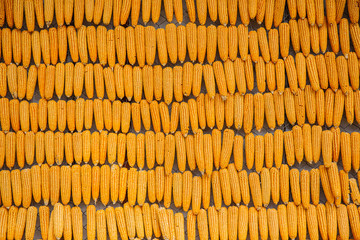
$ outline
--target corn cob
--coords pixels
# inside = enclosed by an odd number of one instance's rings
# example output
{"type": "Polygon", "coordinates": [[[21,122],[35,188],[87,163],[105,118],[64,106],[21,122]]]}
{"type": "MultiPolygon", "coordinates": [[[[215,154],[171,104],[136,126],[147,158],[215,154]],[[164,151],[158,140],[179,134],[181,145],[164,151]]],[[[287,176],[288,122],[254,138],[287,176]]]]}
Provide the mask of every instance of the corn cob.
{"type": "Polygon", "coordinates": [[[287,210],[285,205],[281,204],[282,205],[278,205],[277,212],[278,213],[279,227],[280,235],[282,239],[287,239],[289,236],[288,225],[287,214],[287,210]]]}
{"type": "Polygon", "coordinates": [[[32,193],[31,180],[31,176],[30,169],[23,169],[25,170],[21,170],[21,174],[22,194],[22,203],[23,207],[27,208],[30,206],[32,199],[32,193]]]}
{"type": "Polygon", "coordinates": [[[174,77],[173,82],[174,82],[174,86],[173,87],[175,100],[179,102],[182,101],[183,97],[182,90],[182,79],[183,81],[182,72],[182,67],[180,66],[176,66],[173,70],[174,77]]]}
{"type": "MultiPolygon", "coordinates": [[[[20,170],[14,170],[9,173],[10,175],[9,183],[11,183],[11,187],[14,189],[12,191],[13,199],[15,206],[20,206],[22,201],[22,187],[21,174],[20,170]]],[[[8,200],[11,200],[11,190],[10,193],[10,198],[7,197],[8,192],[4,192],[4,194],[2,189],[2,195],[6,195],[2,199],[4,206],[8,208],[7,204],[8,200]]],[[[2,177],[4,178],[7,174],[3,173],[6,174],[2,177]]],[[[5,181],[4,184],[7,184],[5,181]]]]}
{"type": "Polygon", "coordinates": [[[50,196],[50,175],[49,166],[46,164],[42,164],[41,167],[41,195],[45,205],[48,205],[49,200],[50,196]]]}
{"type": "MultiPolygon", "coordinates": [[[[7,238],[8,239],[14,239],[16,226],[18,212],[18,208],[12,205],[7,213],[7,223],[4,223],[3,222],[5,229],[5,235],[7,231],[7,238]],[[6,224],[7,224],[7,230],[6,229],[6,224]]],[[[1,235],[3,235],[2,233],[1,235]]]]}
{"type": "MultiPolygon", "coordinates": [[[[58,166],[51,166],[50,169],[49,176],[50,182],[49,180],[50,192],[50,196],[51,204],[54,205],[59,201],[60,189],[60,167],[58,166]]],[[[44,199],[44,194],[42,194],[43,196],[44,199]]]]}
{"type": "MultiPolygon", "coordinates": [[[[290,184],[291,192],[295,206],[296,204],[297,206],[301,204],[301,195],[300,184],[299,171],[296,169],[291,169],[290,172],[290,184]]],[[[304,184],[306,185],[306,183],[301,183],[304,184]]]]}
{"type": "Polygon", "coordinates": [[[250,207],[248,211],[248,219],[249,233],[250,239],[256,239],[258,238],[259,226],[259,221],[258,212],[257,212],[255,207],[250,207]]]}
{"type": "Polygon", "coordinates": [[[340,154],[340,145],[341,137],[340,128],[338,128],[332,127],[331,130],[333,133],[333,149],[332,151],[333,159],[336,163],[338,161],[340,154]]]}
{"type": "Polygon", "coordinates": [[[333,194],[331,190],[330,182],[328,174],[324,166],[320,166],[319,169],[322,186],[322,188],[324,192],[326,198],[328,202],[332,203],[334,202],[334,198],[333,194]]]}
{"type": "Polygon", "coordinates": [[[295,205],[293,202],[289,202],[287,206],[287,211],[288,223],[287,221],[289,237],[291,238],[295,238],[297,235],[297,234],[298,218],[297,210],[295,205]]]}
{"type": "Polygon", "coordinates": [[[83,202],[87,205],[89,204],[91,196],[92,172],[92,168],[87,164],[81,166],[81,193],[83,200],[83,202]]]}
{"type": "Polygon", "coordinates": [[[350,201],[349,192],[349,179],[348,175],[345,171],[341,170],[339,173],[340,177],[341,193],[342,198],[344,203],[347,205],[348,205],[350,201]]]}
{"type": "Polygon", "coordinates": [[[27,209],[25,208],[20,208],[17,215],[16,224],[15,234],[14,235],[15,239],[22,239],[26,223],[26,219],[27,209]]]}
{"type": "Polygon", "coordinates": [[[253,67],[252,62],[250,58],[249,56],[245,62],[245,70],[246,84],[248,89],[251,90],[254,88],[254,80],[253,67]]]}
{"type": "Polygon", "coordinates": [[[72,231],[71,214],[71,207],[69,205],[65,205],[64,208],[64,227],[63,238],[66,239],[71,239],[72,237],[72,231]]]}
{"type": "Polygon", "coordinates": [[[298,233],[299,239],[306,239],[307,231],[306,224],[307,226],[306,219],[306,214],[305,210],[302,205],[301,205],[297,207],[297,211],[298,217],[297,215],[298,223],[298,233]]]}
{"type": "Polygon", "coordinates": [[[71,168],[68,166],[61,166],[60,171],[60,184],[61,202],[64,204],[68,204],[70,200],[71,192],[71,168]]]}
{"type": "Polygon", "coordinates": [[[339,234],[341,238],[349,238],[349,224],[348,213],[345,205],[341,204],[340,205],[336,210],[337,219],[338,223],[339,230],[339,234]]]}
{"type": "MultiPolygon", "coordinates": [[[[147,171],[147,181],[148,185],[147,188],[148,194],[148,198],[151,203],[154,203],[156,200],[156,181],[155,170],[150,169],[152,170],[147,171]]],[[[125,188],[125,192],[126,194],[126,190],[125,188]]],[[[124,197],[125,199],[125,196],[124,197]]]]}
{"type": "Polygon", "coordinates": [[[336,209],[334,205],[331,205],[328,201],[325,205],[326,209],[326,215],[328,230],[328,235],[330,239],[335,238],[337,235],[337,229],[336,224],[337,226],[337,220],[336,209]]]}
{"type": "MultiPolygon", "coordinates": [[[[40,206],[39,209],[39,215],[40,223],[41,235],[43,239],[48,239],[49,222],[50,212],[48,207],[46,206],[40,206]]],[[[26,214],[26,209],[25,212],[26,214]]]]}
{"type": "Polygon", "coordinates": [[[254,135],[251,133],[250,133],[245,136],[245,150],[246,164],[248,169],[252,169],[254,164],[254,160],[255,153],[254,149],[255,141],[254,135]]]}
{"type": "Polygon", "coordinates": [[[96,166],[95,166],[91,168],[91,192],[92,198],[96,204],[100,191],[100,167],[96,166]]]}
{"type": "Polygon", "coordinates": [[[353,234],[354,238],[357,238],[359,236],[359,232],[358,229],[360,221],[358,216],[359,216],[356,211],[356,208],[354,204],[349,204],[347,207],[348,214],[349,218],[350,225],[352,234],[353,234]]]}
{"type": "Polygon", "coordinates": [[[345,132],[342,132],[341,135],[341,142],[340,140],[341,145],[340,150],[341,148],[341,155],[344,172],[345,171],[347,172],[351,170],[351,157],[352,159],[351,152],[351,141],[350,134],[345,132]]]}
{"type": "MultiPolygon", "coordinates": [[[[358,78],[359,74],[358,68],[356,68],[358,61],[356,61],[356,55],[354,52],[350,52],[349,54],[348,61],[348,65],[350,82],[352,89],[356,90],[358,88],[359,84],[358,78]]],[[[349,93],[352,91],[348,91],[349,93]]]]}
{"type": "Polygon", "coordinates": [[[9,87],[9,91],[11,95],[13,98],[17,98],[18,97],[18,93],[17,73],[17,68],[15,64],[9,64],[7,68],[7,80],[9,87]]]}
{"type": "Polygon", "coordinates": [[[60,203],[56,203],[54,206],[53,212],[52,212],[54,224],[54,236],[57,238],[55,239],[59,239],[62,237],[64,228],[64,206],[60,203]]]}
{"type": "Polygon", "coordinates": [[[164,194],[165,178],[165,174],[164,167],[160,166],[155,169],[155,188],[156,198],[159,203],[163,198],[164,194]]]}
{"type": "MultiPolygon", "coordinates": [[[[17,29],[13,29],[11,33],[12,49],[13,60],[16,65],[18,65],[20,64],[22,59],[21,58],[22,54],[21,47],[21,31],[17,29]]],[[[41,38],[41,35],[40,36],[41,38]]]]}
{"type": "Polygon", "coordinates": [[[359,148],[357,144],[356,146],[356,141],[359,139],[360,135],[358,133],[354,132],[352,133],[351,134],[351,155],[352,161],[351,159],[352,164],[352,168],[357,172],[359,168],[360,161],[359,148]]]}
{"type": "Polygon", "coordinates": [[[248,176],[246,171],[244,170],[240,172],[239,173],[239,179],[241,194],[242,199],[245,205],[247,205],[250,201],[250,193],[248,180],[248,176]]]}
{"type": "Polygon", "coordinates": [[[261,179],[261,183],[262,201],[264,206],[267,207],[270,202],[271,195],[271,191],[270,189],[271,185],[271,181],[269,169],[265,168],[264,167],[261,171],[260,175],[261,179]]]}
{"type": "MultiPolygon", "coordinates": [[[[105,211],[103,210],[97,210],[96,213],[96,225],[97,235],[97,239],[106,239],[107,234],[106,221],[105,211]]],[[[134,214],[132,206],[131,209],[131,218],[133,225],[135,225],[134,221],[134,214]]],[[[130,218],[129,220],[129,225],[130,223],[130,218]]],[[[134,232],[135,230],[135,226],[134,227],[134,232]]],[[[125,209],[125,206],[124,207],[125,209]]],[[[125,212],[126,214],[126,211],[125,212]]]]}
{"type": "Polygon", "coordinates": [[[261,208],[262,204],[262,194],[260,184],[260,180],[258,174],[254,173],[251,173],[249,176],[249,182],[252,198],[254,205],[258,210],[261,208]]]}

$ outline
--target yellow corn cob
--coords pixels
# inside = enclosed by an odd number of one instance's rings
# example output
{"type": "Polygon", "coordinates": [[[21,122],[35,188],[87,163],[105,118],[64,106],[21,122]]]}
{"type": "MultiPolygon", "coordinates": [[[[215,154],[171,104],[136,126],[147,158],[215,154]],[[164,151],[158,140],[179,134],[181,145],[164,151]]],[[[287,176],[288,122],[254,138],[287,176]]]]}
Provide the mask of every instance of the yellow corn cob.
{"type": "Polygon", "coordinates": [[[54,224],[54,236],[57,238],[55,239],[59,239],[62,237],[64,228],[64,206],[60,203],[56,203],[54,206],[53,212],[52,212],[54,224]]]}
{"type": "Polygon", "coordinates": [[[51,204],[54,205],[59,201],[60,189],[60,167],[58,166],[52,166],[51,165],[49,174],[50,180],[50,196],[51,204]]]}
{"type": "Polygon", "coordinates": [[[227,87],[228,89],[228,91],[232,96],[235,92],[235,86],[236,82],[235,77],[234,66],[233,62],[229,59],[227,60],[226,60],[224,64],[224,68],[226,80],[227,87]]]}
{"type": "MultiPolygon", "coordinates": [[[[107,237],[106,219],[105,212],[104,210],[97,210],[96,213],[96,225],[97,235],[97,239],[106,239],[107,237]]],[[[133,222],[134,226],[135,225],[134,220],[134,214],[132,206],[131,208],[131,214],[130,214],[132,218],[133,222]]],[[[134,227],[135,229],[135,226],[134,227]]]]}
{"type": "Polygon", "coordinates": [[[107,207],[105,211],[107,227],[109,236],[109,239],[113,239],[111,240],[117,239],[117,230],[116,221],[115,212],[113,207],[107,207]]]}
{"type": "Polygon", "coordinates": [[[348,64],[347,66],[345,57],[341,56],[340,56],[336,58],[336,62],[337,70],[339,78],[339,84],[342,91],[345,95],[347,95],[349,90],[351,90],[349,86],[348,69],[348,64]]]}
{"type": "Polygon", "coordinates": [[[335,94],[334,107],[333,116],[334,114],[333,123],[334,127],[338,127],[339,126],[343,115],[345,98],[344,93],[340,88],[335,94]]]}
{"type": "Polygon", "coordinates": [[[255,170],[259,173],[260,173],[263,167],[264,163],[264,137],[260,135],[256,136],[255,137],[255,142],[254,146],[257,151],[256,150],[254,156],[255,164],[255,170]]]}
{"type": "MultiPolygon", "coordinates": [[[[4,206],[8,208],[8,200],[11,200],[11,194],[9,199],[6,198],[8,198],[7,194],[12,192],[14,204],[17,206],[20,206],[22,201],[22,187],[21,174],[20,170],[14,170],[10,172],[9,178],[11,178],[7,180],[11,181],[11,186],[13,189],[12,191],[8,192],[4,192],[3,195],[5,195],[2,200],[4,204],[4,206]]],[[[6,173],[5,175],[5,172],[3,178],[8,174],[6,173]]],[[[4,182],[5,185],[8,183],[4,182]]]]}
{"type": "Polygon", "coordinates": [[[165,136],[162,132],[158,132],[157,134],[156,132],[155,139],[156,143],[155,147],[156,147],[155,151],[156,155],[156,160],[157,164],[162,165],[164,163],[165,145],[165,136]]]}
{"type": "MultiPolygon", "coordinates": [[[[134,207],[135,224],[137,235],[140,238],[144,238],[145,233],[144,232],[144,227],[143,218],[141,210],[141,207],[137,205],[137,206],[134,207]]],[[[116,232],[116,229],[115,230],[116,232]]]]}
{"type": "Polygon", "coordinates": [[[267,207],[270,202],[271,195],[271,191],[270,189],[271,185],[271,181],[269,169],[265,168],[264,167],[261,171],[260,175],[261,179],[261,183],[262,201],[264,206],[267,207]]]}
{"type": "Polygon", "coordinates": [[[50,49],[50,56],[51,64],[55,65],[57,63],[58,59],[58,53],[59,55],[58,46],[58,39],[57,32],[56,28],[51,28],[49,29],[50,49]]]}
{"type": "Polygon", "coordinates": [[[302,205],[301,205],[297,207],[297,211],[298,217],[297,215],[298,223],[298,233],[299,239],[306,239],[307,232],[306,224],[307,226],[306,219],[306,214],[305,210],[302,205]]]}
{"type": "MultiPolygon", "coordinates": [[[[75,28],[72,26],[68,26],[66,30],[67,32],[67,36],[70,53],[71,57],[74,62],[77,62],[79,58],[78,47],[78,42],[75,28]]],[[[60,34],[59,37],[60,39],[60,34]]],[[[59,45],[60,47],[60,44],[59,45]]],[[[59,51],[60,53],[60,50],[59,51]]]]}
{"type": "Polygon", "coordinates": [[[301,193],[300,186],[299,171],[296,169],[291,169],[290,172],[290,183],[291,193],[293,198],[294,204],[298,206],[299,205],[301,204],[301,193]]]}
{"type": "MultiPolygon", "coordinates": [[[[211,239],[215,239],[219,238],[219,218],[218,213],[215,208],[214,206],[210,206],[207,213],[208,215],[208,227],[211,239]]],[[[203,229],[206,226],[202,226],[203,229]]],[[[198,228],[200,231],[199,225],[198,228]]]]}
{"type": "Polygon", "coordinates": [[[341,196],[343,201],[347,206],[350,202],[349,189],[349,181],[348,172],[347,174],[344,170],[340,170],[339,174],[340,179],[341,191],[341,196]]]}
{"type": "Polygon", "coordinates": [[[69,205],[65,205],[64,208],[64,228],[63,237],[64,239],[68,239],[72,238],[72,231],[71,214],[71,207],[69,205]]]}
{"type": "Polygon", "coordinates": [[[83,228],[81,227],[83,224],[82,217],[82,213],[80,208],[78,207],[75,207],[71,208],[71,218],[73,234],[73,238],[78,240],[83,238],[83,228]]]}
{"type": "Polygon", "coordinates": [[[0,222],[2,225],[3,226],[0,232],[0,235],[1,239],[6,239],[7,237],[8,220],[10,220],[9,212],[8,211],[5,207],[1,207],[0,210],[0,222]]]}
{"type": "Polygon", "coordinates": [[[16,154],[17,162],[20,168],[23,168],[25,164],[25,136],[23,132],[22,131],[18,131],[16,134],[16,154]]]}
{"type": "Polygon", "coordinates": [[[26,239],[33,239],[35,232],[36,223],[37,217],[37,208],[33,206],[30,206],[27,211],[26,218],[25,238],[26,239]]]}
{"type": "Polygon", "coordinates": [[[199,238],[202,239],[208,239],[209,235],[208,225],[207,214],[206,210],[203,209],[202,208],[197,216],[197,225],[199,233],[199,238]]]}
{"type": "Polygon", "coordinates": [[[86,208],[87,222],[87,235],[88,239],[95,239],[96,225],[96,209],[94,205],[90,205],[86,208]]]}
{"type": "Polygon", "coordinates": [[[182,79],[183,81],[182,72],[182,68],[181,66],[177,66],[173,68],[174,80],[174,94],[175,100],[179,102],[182,101],[183,97],[182,88],[182,79]]]}
{"type": "Polygon", "coordinates": [[[324,192],[326,198],[328,202],[333,203],[334,201],[334,197],[332,193],[329,179],[328,174],[325,167],[322,164],[320,167],[319,165],[320,179],[321,177],[322,188],[324,192]]]}
{"type": "Polygon", "coordinates": [[[280,179],[279,170],[276,168],[272,167],[270,170],[270,174],[271,188],[271,194],[273,202],[276,204],[278,203],[280,196],[280,179]]]}
{"type": "Polygon", "coordinates": [[[350,188],[351,192],[351,198],[355,204],[358,204],[359,202],[359,198],[360,196],[358,187],[355,179],[353,178],[352,177],[349,181],[350,188]]]}
{"type": "Polygon", "coordinates": [[[287,206],[287,211],[288,223],[287,221],[289,236],[291,238],[295,238],[297,235],[297,230],[298,222],[297,210],[295,205],[293,202],[289,202],[287,206]]]}
{"type": "MultiPolygon", "coordinates": [[[[146,237],[148,238],[152,236],[152,231],[151,214],[151,210],[149,204],[145,203],[141,210],[142,210],[143,224],[144,232],[146,237]]],[[[126,235],[124,234],[120,234],[122,235],[120,236],[126,235]]],[[[119,224],[118,225],[119,227],[119,224]]]]}
{"type": "Polygon", "coordinates": [[[301,198],[302,206],[306,209],[308,209],[310,205],[310,174],[308,171],[304,170],[302,170],[300,174],[300,178],[301,198]]]}
{"type": "Polygon", "coordinates": [[[81,202],[82,197],[81,194],[81,170],[80,165],[73,165],[71,168],[71,180],[72,198],[74,205],[78,206],[81,202]]]}
{"type": "Polygon", "coordinates": [[[8,132],[5,137],[5,147],[6,151],[5,158],[5,165],[10,169],[14,166],[15,162],[16,152],[16,134],[13,132],[8,132]]]}
{"type": "Polygon", "coordinates": [[[351,143],[350,134],[345,132],[342,132],[341,135],[341,142],[340,140],[341,145],[340,150],[341,148],[341,155],[344,172],[345,171],[347,172],[351,170],[351,157],[352,159],[351,152],[351,143]]]}
{"type": "Polygon", "coordinates": [[[281,23],[279,26],[279,35],[280,53],[283,58],[284,58],[288,56],[288,54],[290,43],[290,27],[288,23],[281,23]]]}
{"type": "Polygon", "coordinates": [[[92,174],[91,172],[92,168],[87,164],[81,166],[81,189],[83,201],[86,205],[88,205],[90,201],[91,197],[91,190],[92,178],[92,174]]]}
{"type": "Polygon", "coordinates": [[[354,204],[349,204],[347,207],[347,208],[349,219],[351,230],[354,237],[355,238],[359,237],[359,231],[358,231],[360,224],[359,216],[356,211],[356,208],[354,204]]]}
{"type": "Polygon", "coordinates": [[[289,168],[287,165],[283,164],[282,164],[280,168],[280,178],[279,178],[281,183],[280,187],[280,191],[281,197],[282,200],[285,204],[289,202],[289,185],[290,187],[289,180],[289,168]]]}
{"type": "Polygon", "coordinates": [[[330,42],[331,47],[333,52],[336,53],[338,53],[340,49],[339,42],[338,31],[337,24],[332,24],[328,22],[328,35],[330,42]]]}
{"type": "Polygon", "coordinates": [[[196,237],[196,215],[190,210],[187,214],[187,221],[186,225],[187,231],[187,239],[191,239],[194,240],[196,237]]]}
{"type": "Polygon", "coordinates": [[[259,226],[258,213],[255,207],[250,207],[248,213],[248,219],[249,233],[250,239],[254,239],[258,238],[259,226]]]}
{"type": "Polygon", "coordinates": [[[32,199],[32,193],[31,178],[31,174],[30,169],[23,169],[25,170],[21,170],[21,180],[22,188],[21,186],[22,192],[22,203],[23,207],[27,208],[30,206],[32,199]]]}
{"type": "Polygon", "coordinates": [[[172,185],[174,200],[174,205],[177,207],[181,207],[182,203],[182,177],[181,173],[174,173],[173,176],[173,187],[172,185]]]}
{"type": "MultiPolygon", "coordinates": [[[[151,203],[154,203],[156,200],[156,179],[155,170],[148,170],[147,173],[147,179],[148,187],[147,185],[148,191],[148,198],[151,203]]],[[[126,192],[126,189],[125,190],[126,192]]]]}
{"type": "Polygon", "coordinates": [[[94,201],[96,203],[99,196],[100,186],[100,167],[96,166],[95,166],[90,170],[92,170],[91,181],[91,186],[92,198],[94,201]]]}
{"type": "Polygon", "coordinates": [[[217,128],[221,130],[223,128],[224,124],[224,118],[225,104],[223,100],[219,94],[216,94],[215,97],[214,102],[215,112],[215,116],[216,124],[217,128]]]}
{"type": "MultiPolygon", "coordinates": [[[[32,52],[34,62],[37,67],[39,67],[41,59],[41,52],[40,39],[40,35],[38,31],[34,31],[32,34],[31,38],[32,52]]],[[[2,32],[2,38],[3,44],[7,38],[6,33],[4,33],[5,29],[2,32]]],[[[59,37],[64,35],[64,33],[63,31],[59,31],[59,37]]],[[[4,54],[5,52],[3,53],[3,57],[6,64],[6,55],[4,54]]],[[[61,29],[60,27],[59,29],[61,29]]],[[[66,32],[66,29],[65,30],[66,32]]],[[[66,33],[65,34],[66,36],[66,33]]],[[[4,47],[3,48],[4,50],[4,47]]],[[[59,52],[60,54],[60,51],[59,52]]]]}
{"type": "Polygon", "coordinates": [[[245,136],[245,150],[246,164],[248,169],[252,169],[254,164],[254,159],[255,153],[254,149],[255,141],[254,135],[251,133],[250,133],[245,136]]]}
{"type": "Polygon", "coordinates": [[[89,50],[90,59],[95,60],[96,60],[95,56],[93,56],[97,53],[98,54],[98,58],[101,65],[105,65],[107,61],[107,49],[108,49],[106,36],[107,38],[106,30],[107,29],[102,26],[98,26],[96,30],[96,36],[95,33],[95,29],[93,28],[87,30],[87,38],[88,46],[90,47],[94,47],[93,49],[89,50]]]}
{"type": "MultiPolygon", "coordinates": [[[[20,130],[20,124],[19,107],[19,101],[17,99],[13,99],[9,101],[10,113],[10,120],[12,129],[16,132],[20,130]]],[[[6,113],[5,111],[4,116],[6,113]]]]}
{"type": "Polygon", "coordinates": [[[262,195],[259,176],[257,173],[250,173],[249,176],[249,184],[251,192],[252,198],[255,208],[259,210],[261,208],[262,204],[262,195]]]}
{"type": "Polygon", "coordinates": [[[48,205],[49,200],[50,196],[50,175],[49,166],[46,164],[42,164],[41,167],[41,195],[45,205],[48,205]]]}
{"type": "Polygon", "coordinates": [[[104,8],[105,1],[101,0],[103,1],[95,1],[94,8],[98,10],[94,12],[93,17],[94,24],[98,25],[100,23],[104,8]]]}
{"type": "Polygon", "coordinates": [[[333,133],[333,148],[332,153],[333,157],[333,161],[337,162],[339,158],[340,154],[340,146],[341,137],[340,128],[338,128],[332,127],[331,130],[333,133]]]}
{"type": "MultiPolygon", "coordinates": [[[[55,49],[51,49],[52,61],[52,63],[55,63],[55,59],[57,62],[57,57],[59,57],[60,62],[64,62],[67,56],[67,44],[68,46],[67,37],[67,31],[66,26],[62,26],[58,28],[56,32],[55,29],[50,32],[50,45],[51,47],[55,47],[55,49]],[[58,50],[58,53],[55,52],[58,50]],[[57,37],[56,38],[56,39],[53,38],[57,37]]],[[[34,54],[34,47],[33,49],[33,56],[34,54]]]]}
{"type": "MultiPolygon", "coordinates": [[[[101,173],[100,174],[100,198],[101,202],[105,205],[107,204],[109,200],[110,182],[111,181],[110,168],[109,166],[103,165],[100,169],[101,173]]],[[[136,188],[135,189],[136,191],[136,188]]]]}
{"type": "Polygon", "coordinates": [[[266,213],[266,209],[265,208],[261,208],[259,212],[259,227],[260,237],[263,239],[267,239],[269,234],[269,229],[267,219],[266,213]]]}
{"type": "Polygon", "coordinates": [[[326,217],[326,213],[325,206],[323,204],[319,204],[318,206],[317,204],[316,211],[318,223],[319,228],[321,237],[325,237],[326,238],[328,237],[327,228],[326,217]]]}
{"type": "Polygon", "coordinates": [[[157,204],[152,204],[150,210],[151,208],[151,218],[153,229],[153,230],[155,237],[160,237],[161,235],[161,231],[159,221],[158,212],[159,208],[157,204]]]}
{"type": "MultiPolygon", "coordinates": [[[[50,214],[50,212],[48,207],[46,206],[40,206],[39,209],[39,215],[40,223],[41,235],[43,239],[48,239],[49,226],[50,218],[49,220],[50,214]]],[[[22,212],[21,208],[19,213],[22,212]]],[[[26,208],[25,210],[25,215],[26,213],[26,208]]]]}
{"type": "MultiPolygon", "coordinates": [[[[31,37],[29,32],[27,31],[22,31],[21,34],[21,49],[22,57],[21,55],[23,67],[24,66],[26,68],[30,65],[31,55],[31,37]]],[[[53,37],[53,31],[51,31],[51,37],[53,37]]],[[[57,36],[55,36],[56,38],[56,43],[57,41],[57,36]]],[[[56,50],[57,52],[57,48],[56,46],[56,50]]]]}
{"type": "Polygon", "coordinates": [[[239,180],[241,193],[242,199],[245,205],[249,205],[248,204],[250,201],[250,193],[248,180],[248,176],[246,170],[242,170],[238,175],[239,175],[239,180]]]}
{"type": "Polygon", "coordinates": [[[288,225],[287,214],[287,210],[285,205],[281,204],[279,204],[277,210],[279,223],[279,227],[280,235],[282,239],[285,239],[289,237],[288,225]]]}
{"type": "MultiPolygon", "coordinates": [[[[356,61],[356,55],[354,52],[350,52],[349,54],[348,61],[348,65],[350,82],[352,89],[356,90],[358,88],[359,84],[358,78],[359,74],[358,68],[355,67],[358,66],[358,61],[356,61]]],[[[349,93],[352,91],[348,91],[349,93]]]]}
{"type": "Polygon", "coordinates": [[[313,238],[317,239],[319,234],[318,231],[318,223],[317,216],[316,218],[317,213],[316,209],[314,205],[310,205],[306,212],[306,219],[308,227],[309,233],[309,235],[313,238]]]}
{"type": "Polygon", "coordinates": [[[204,209],[208,209],[210,204],[211,186],[211,177],[207,175],[203,175],[202,178],[202,204],[204,209]]]}
{"type": "Polygon", "coordinates": [[[41,176],[40,167],[35,165],[31,168],[31,181],[32,187],[31,185],[32,190],[32,194],[35,202],[37,203],[40,202],[41,198],[41,176]]]}
{"type": "Polygon", "coordinates": [[[358,133],[354,132],[352,133],[351,134],[351,155],[352,161],[351,159],[352,164],[352,168],[357,172],[359,168],[360,160],[359,150],[360,150],[356,142],[359,138],[360,136],[358,133]]]}
{"type": "Polygon", "coordinates": [[[192,176],[191,172],[187,171],[185,171],[182,175],[182,206],[185,212],[186,211],[189,209],[191,201],[192,193],[192,176]]]}
{"type": "Polygon", "coordinates": [[[328,230],[328,235],[330,239],[335,238],[336,238],[337,234],[337,226],[336,228],[337,223],[337,219],[336,210],[335,206],[330,204],[328,201],[325,205],[326,209],[326,215],[328,230]]]}
{"type": "MultiPolygon", "coordinates": [[[[7,226],[7,230],[5,228],[5,232],[7,231],[7,239],[14,239],[16,224],[18,212],[18,208],[14,206],[11,206],[8,212],[7,226]]],[[[6,223],[4,224],[6,225],[6,223]]],[[[6,226],[4,227],[6,228],[6,226]]]]}
{"type": "Polygon", "coordinates": [[[223,207],[222,207],[219,212],[219,222],[221,222],[224,224],[220,224],[219,227],[219,236],[223,239],[227,239],[229,235],[228,230],[228,217],[227,208],[223,207]]]}
{"type": "MultiPolygon", "coordinates": [[[[97,59],[97,49],[96,30],[94,26],[88,26],[86,29],[86,38],[88,50],[90,60],[94,63],[97,59]]],[[[117,28],[115,30],[115,34],[118,33],[117,28]]],[[[123,33],[121,36],[125,37],[123,33]]],[[[124,28],[121,29],[124,30],[124,28]]],[[[120,36],[120,32],[119,34],[120,36]]],[[[119,35],[119,39],[120,37],[119,35]]]]}

